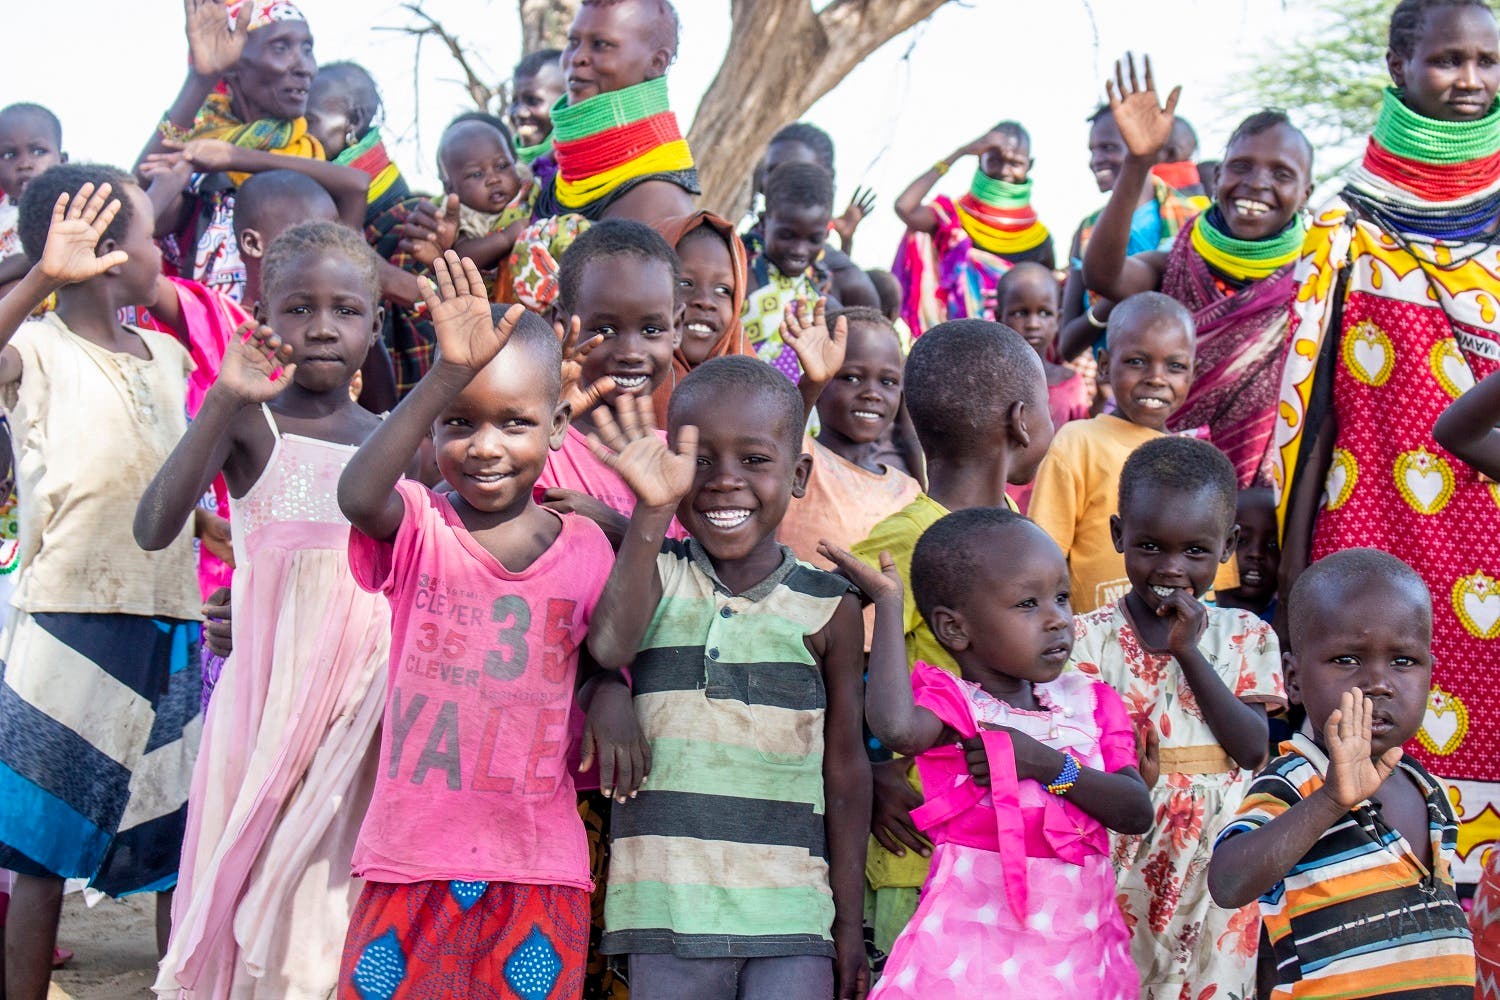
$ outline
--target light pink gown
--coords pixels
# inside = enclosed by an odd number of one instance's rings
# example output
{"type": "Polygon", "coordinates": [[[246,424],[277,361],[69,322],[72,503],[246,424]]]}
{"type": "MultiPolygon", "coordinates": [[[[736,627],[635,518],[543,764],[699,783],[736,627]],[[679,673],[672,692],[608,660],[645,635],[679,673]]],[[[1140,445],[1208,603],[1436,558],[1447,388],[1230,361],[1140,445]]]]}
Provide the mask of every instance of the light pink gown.
{"type": "MultiPolygon", "coordinates": [[[[987,730],[982,735],[991,768],[991,790],[977,786],[967,772],[961,749],[951,745],[932,748],[916,759],[928,800],[911,816],[934,844],[931,869],[916,913],[896,941],[870,1000],[933,1000],[940,997],[1023,997],[1029,1000],[1136,1000],[1140,982],[1130,954],[1130,937],[1116,902],[1107,831],[1097,821],[1032,780],[1017,781],[1009,735],[987,730]]],[[[980,732],[980,724],[1009,727],[1075,756],[1080,765],[1110,771],[1135,764],[1134,739],[1122,702],[1107,686],[1075,672],[1036,687],[1038,699],[1054,709],[1040,712],[1013,710],[975,685],[919,661],[912,674],[914,698],[965,738],[980,732]]]]}
{"type": "Polygon", "coordinates": [[[277,441],[264,472],[243,498],[230,500],[237,567],[233,585],[234,649],[212,699],[193,780],[171,940],[154,988],[159,995],[198,998],[325,998],[336,988],[343,939],[361,884],[350,875],[350,857],[373,787],[390,638],[388,602],[357,587],[348,566],[349,525],[336,504],[337,482],[355,448],[279,432],[269,410],[262,409],[277,441]]]}

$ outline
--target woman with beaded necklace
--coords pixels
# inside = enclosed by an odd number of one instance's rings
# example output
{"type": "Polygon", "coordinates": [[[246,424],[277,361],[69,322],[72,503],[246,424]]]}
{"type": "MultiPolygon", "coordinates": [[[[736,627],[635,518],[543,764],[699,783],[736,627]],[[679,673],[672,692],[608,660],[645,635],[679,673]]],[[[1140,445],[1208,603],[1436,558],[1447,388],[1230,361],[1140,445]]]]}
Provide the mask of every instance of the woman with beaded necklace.
{"type": "MultiPolygon", "coordinates": [[[[1165,108],[1158,106],[1149,57],[1145,61],[1144,88],[1138,82],[1134,58],[1116,65],[1116,80],[1108,83],[1111,111],[1128,153],[1108,202],[1084,251],[1082,274],[1088,291],[1115,303],[1141,291],[1160,291],[1183,303],[1193,314],[1198,336],[1197,369],[1186,403],[1171,421],[1173,430],[1208,428],[1210,440],[1232,459],[1241,488],[1254,482],[1270,442],[1291,303],[1296,286],[1293,273],[1306,229],[1301,214],[1312,189],[1312,146],[1280,111],[1266,110],[1251,115],[1238,126],[1226,146],[1223,170],[1214,203],[1181,229],[1167,247],[1127,256],[1133,215],[1152,170],[1172,136],[1178,88],[1168,96],[1165,108]]],[[[1103,325],[1091,312],[1087,318],[1097,328],[1103,325]]]]}
{"type": "Polygon", "coordinates": [[[1407,751],[1444,781],[1458,817],[1456,879],[1472,884],[1495,837],[1484,813],[1500,813],[1500,704],[1500,489],[1434,441],[1432,426],[1451,400],[1500,367],[1500,104],[1500,39],[1494,14],[1483,0],[1401,0],[1392,14],[1387,62],[1392,80],[1362,162],[1339,195],[1317,212],[1296,271],[1298,286],[1271,456],[1283,536],[1282,594],[1311,561],[1347,547],[1370,546],[1390,552],[1420,572],[1433,596],[1435,665],[1424,723],[1407,751]]]}

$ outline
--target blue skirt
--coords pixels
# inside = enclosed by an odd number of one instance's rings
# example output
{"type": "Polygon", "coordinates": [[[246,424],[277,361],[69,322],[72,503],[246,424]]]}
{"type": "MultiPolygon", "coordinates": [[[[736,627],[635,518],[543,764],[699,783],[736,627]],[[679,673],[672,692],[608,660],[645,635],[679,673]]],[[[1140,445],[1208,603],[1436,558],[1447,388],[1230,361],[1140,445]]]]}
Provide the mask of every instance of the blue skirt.
{"type": "Polygon", "coordinates": [[[186,818],[186,803],[201,730],[200,625],[192,622],[122,614],[16,613],[0,639],[0,866],[25,875],[85,879],[96,889],[112,896],[170,889],[175,885],[186,818]]]}

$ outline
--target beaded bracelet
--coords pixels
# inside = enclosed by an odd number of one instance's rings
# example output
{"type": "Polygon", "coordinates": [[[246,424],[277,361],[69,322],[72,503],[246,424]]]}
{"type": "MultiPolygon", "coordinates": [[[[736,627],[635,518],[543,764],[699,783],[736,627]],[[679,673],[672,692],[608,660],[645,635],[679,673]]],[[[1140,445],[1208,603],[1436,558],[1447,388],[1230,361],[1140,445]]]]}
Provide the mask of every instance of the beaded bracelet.
{"type": "Polygon", "coordinates": [[[1054,795],[1063,796],[1075,786],[1080,773],[1079,766],[1075,758],[1069,753],[1065,753],[1063,767],[1055,780],[1047,785],[1047,790],[1054,795]]]}
{"type": "Polygon", "coordinates": [[[936,175],[940,177],[946,174],[952,166],[947,161],[941,160],[935,163],[931,169],[936,175]]]}

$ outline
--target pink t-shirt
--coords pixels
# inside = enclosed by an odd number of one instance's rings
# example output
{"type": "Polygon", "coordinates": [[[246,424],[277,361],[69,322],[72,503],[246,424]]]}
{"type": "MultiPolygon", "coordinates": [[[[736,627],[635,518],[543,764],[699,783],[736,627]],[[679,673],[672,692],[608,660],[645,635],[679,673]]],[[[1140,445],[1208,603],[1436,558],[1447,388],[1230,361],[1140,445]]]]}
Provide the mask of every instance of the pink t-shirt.
{"type": "Polygon", "coordinates": [[[391,660],[376,787],[351,862],[354,874],[376,882],[407,883],[428,880],[484,880],[591,887],[587,846],[567,756],[579,648],[614,558],[602,530],[582,516],[561,515],[561,533],[547,551],[522,573],[511,573],[470,535],[447,499],[405,479],[397,487],[406,511],[395,538],[387,544],[351,529],[350,566],[359,586],[388,595],[392,611],[391,660]]]}
{"type": "MultiPolygon", "coordinates": [[[[586,494],[627,517],[633,512],[635,496],[632,490],[616,472],[597,459],[589,449],[586,435],[570,425],[560,449],[549,453],[543,470],[536,483],[538,491],[549,488],[562,488],[586,494]]],[[[675,516],[667,529],[667,537],[678,539],[688,537],[675,516]]],[[[667,434],[659,429],[656,433],[666,442],[667,434]]]]}

